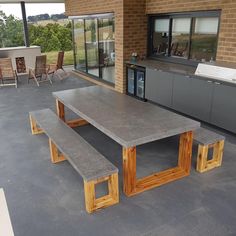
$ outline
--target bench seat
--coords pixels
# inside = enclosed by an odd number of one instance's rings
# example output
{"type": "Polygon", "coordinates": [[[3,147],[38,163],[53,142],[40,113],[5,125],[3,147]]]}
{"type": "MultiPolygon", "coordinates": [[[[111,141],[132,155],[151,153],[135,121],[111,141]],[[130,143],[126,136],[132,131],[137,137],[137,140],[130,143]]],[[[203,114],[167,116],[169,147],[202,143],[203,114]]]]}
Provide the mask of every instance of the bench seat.
{"type": "Polygon", "coordinates": [[[202,128],[197,129],[194,134],[194,140],[200,144],[205,145],[207,145],[215,143],[219,141],[220,140],[225,140],[225,137],[212,131],[206,129],[201,127],[202,128]]]}
{"type": "Polygon", "coordinates": [[[222,162],[224,143],[225,137],[212,131],[206,129],[201,127],[194,132],[194,141],[196,141],[199,145],[198,144],[197,165],[197,171],[202,173],[203,172],[213,169],[213,168],[221,166],[222,162]],[[208,153],[210,148],[213,148],[213,156],[208,161],[208,153]]]}
{"type": "MultiPolygon", "coordinates": [[[[114,176],[118,179],[118,169],[111,163],[101,154],[87,142],[77,133],[66,124],[53,112],[49,109],[42,110],[30,112],[30,119],[32,134],[38,134],[44,132],[49,138],[49,142],[52,162],[55,163],[62,161],[66,159],[82,177],[84,179],[85,187],[85,197],[93,199],[95,197],[95,193],[90,193],[86,191],[95,191],[94,185],[103,181],[108,181],[108,185],[112,185],[109,190],[115,192],[115,196],[110,199],[112,203],[118,202],[118,185],[114,184],[114,176]],[[94,195],[91,198],[90,194],[94,195]],[[112,187],[116,189],[111,190],[112,187]],[[92,188],[90,185],[93,184],[92,188]]],[[[86,198],[86,208],[90,213],[97,208],[95,198],[95,203],[88,203],[86,198]],[[94,206],[87,206],[87,204],[91,204],[94,206]]],[[[98,205],[102,206],[101,200],[97,199],[99,203],[98,205]]],[[[111,196],[111,193],[107,195],[111,196]]],[[[106,198],[106,203],[108,200],[106,198]]]]}

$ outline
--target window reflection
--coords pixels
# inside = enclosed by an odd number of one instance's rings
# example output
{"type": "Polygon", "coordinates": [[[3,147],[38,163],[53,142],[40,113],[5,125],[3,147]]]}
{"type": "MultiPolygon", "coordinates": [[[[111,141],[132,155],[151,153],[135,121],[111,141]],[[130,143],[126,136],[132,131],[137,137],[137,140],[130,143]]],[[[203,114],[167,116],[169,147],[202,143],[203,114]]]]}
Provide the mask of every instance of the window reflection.
{"type": "Polygon", "coordinates": [[[74,33],[75,49],[75,55],[76,69],[84,71],[86,71],[86,65],[85,48],[84,31],[84,20],[82,19],[77,19],[79,20],[74,20],[74,33]]]}
{"type": "Polygon", "coordinates": [[[189,38],[190,34],[190,30],[191,18],[176,18],[178,19],[173,19],[172,32],[171,52],[171,56],[182,57],[187,59],[188,57],[189,38]]]}
{"type": "Polygon", "coordinates": [[[99,76],[99,72],[98,53],[98,46],[97,27],[97,19],[86,19],[85,22],[85,36],[86,42],[87,60],[87,65],[88,73],[93,75],[95,76],[99,76]]]}
{"type": "Polygon", "coordinates": [[[153,35],[153,49],[155,54],[158,55],[164,55],[164,56],[168,55],[168,47],[169,29],[169,19],[158,19],[160,20],[155,20],[155,23],[153,35]]]}
{"type": "Polygon", "coordinates": [[[217,37],[218,27],[218,19],[217,17],[214,17],[210,18],[194,18],[193,29],[191,48],[190,59],[201,61],[206,61],[215,60],[216,52],[217,37]]]}
{"type": "Polygon", "coordinates": [[[112,18],[101,18],[103,19],[99,19],[99,64],[101,68],[101,77],[106,81],[114,83],[115,81],[115,72],[114,68],[115,62],[115,38],[114,19],[112,18]]]}

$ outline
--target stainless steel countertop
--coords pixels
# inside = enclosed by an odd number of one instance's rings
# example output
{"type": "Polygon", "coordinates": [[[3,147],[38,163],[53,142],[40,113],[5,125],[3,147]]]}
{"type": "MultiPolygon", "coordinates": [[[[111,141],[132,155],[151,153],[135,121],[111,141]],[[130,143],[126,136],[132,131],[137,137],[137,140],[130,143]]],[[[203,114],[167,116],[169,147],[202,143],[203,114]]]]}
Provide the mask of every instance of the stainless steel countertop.
{"type": "Polygon", "coordinates": [[[157,60],[148,59],[146,60],[142,60],[135,62],[128,61],[125,63],[133,64],[139,66],[145,67],[147,68],[154,69],[167,72],[180,74],[192,76],[197,68],[194,66],[189,66],[175,63],[165,62],[157,60]]]}
{"type": "MultiPolygon", "coordinates": [[[[209,78],[201,76],[195,75],[196,66],[191,66],[175,63],[161,61],[159,60],[148,59],[144,60],[140,60],[136,62],[126,61],[126,64],[130,64],[160,71],[172,73],[190,77],[191,78],[197,78],[203,80],[210,80],[214,82],[219,82],[223,84],[236,87],[236,83],[234,82],[230,82],[223,80],[213,78],[209,78]]],[[[215,62],[211,63],[205,63],[207,64],[224,67],[236,69],[236,64],[232,63],[222,62],[215,62]]]]}

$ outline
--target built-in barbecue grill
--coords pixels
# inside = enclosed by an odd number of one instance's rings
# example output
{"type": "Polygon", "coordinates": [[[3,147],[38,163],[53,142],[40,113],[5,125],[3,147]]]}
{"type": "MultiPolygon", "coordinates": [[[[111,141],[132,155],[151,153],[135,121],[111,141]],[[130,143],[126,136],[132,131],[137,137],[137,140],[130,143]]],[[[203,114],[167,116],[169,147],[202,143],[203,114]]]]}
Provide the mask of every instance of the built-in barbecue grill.
{"type": "Polygon", "coordinates": [[[199,76],[213,79],[223,81],[234,83],[236,83],[236,69],[234,68],[230,68],[217,65],[213,64],[207,64],[199,63],[195,72],[196,73],[194,74],[199,76]]]}

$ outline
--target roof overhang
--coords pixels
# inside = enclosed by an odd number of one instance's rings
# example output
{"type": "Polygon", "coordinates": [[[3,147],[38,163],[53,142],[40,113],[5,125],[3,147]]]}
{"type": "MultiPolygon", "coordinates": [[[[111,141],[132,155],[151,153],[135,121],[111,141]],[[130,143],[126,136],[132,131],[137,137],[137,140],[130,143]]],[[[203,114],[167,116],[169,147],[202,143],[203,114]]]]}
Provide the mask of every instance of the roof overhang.
{"type": "Polygon", "coordinates": [[[18,3],[22,2],[29,3],[64,3],[64,0],[0,0],[0,4],[5,4],[18,3]]]}

